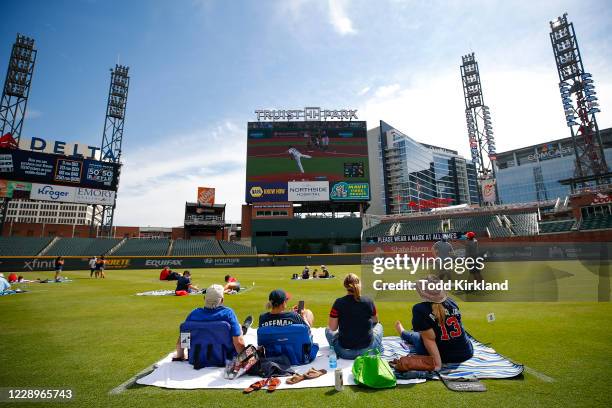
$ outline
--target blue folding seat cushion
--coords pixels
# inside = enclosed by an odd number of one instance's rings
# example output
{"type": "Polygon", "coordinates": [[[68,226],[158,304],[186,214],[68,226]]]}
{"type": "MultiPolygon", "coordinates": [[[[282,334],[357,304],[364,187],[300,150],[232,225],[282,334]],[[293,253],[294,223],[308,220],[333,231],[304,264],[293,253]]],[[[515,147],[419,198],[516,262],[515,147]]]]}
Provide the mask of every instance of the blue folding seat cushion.
{"type": "Polygon", "coordinates": [[[205,367],[224,367],[227,360],[233,359],[237,354],[234,347],[231,334],[231,327],[229,323],[225,321],[209,321],[205,322],[195,321],[185,321],[180,326],[180,333],[190,333],[189,363],[193,365],[196,370],[205,367]]]}
{"type": "Polygon", "coordinates": [[[273,357],[283,355],[288,357],[292,365],[303,365],[312,362],[316,357],[319,347],[317,343],[313,343],[308,326],[303,324],[295,324],[284,326],[272,326],[260,327],[257,331],[258,341],[258,345],[264,347],[266,356],[273,357]]]}

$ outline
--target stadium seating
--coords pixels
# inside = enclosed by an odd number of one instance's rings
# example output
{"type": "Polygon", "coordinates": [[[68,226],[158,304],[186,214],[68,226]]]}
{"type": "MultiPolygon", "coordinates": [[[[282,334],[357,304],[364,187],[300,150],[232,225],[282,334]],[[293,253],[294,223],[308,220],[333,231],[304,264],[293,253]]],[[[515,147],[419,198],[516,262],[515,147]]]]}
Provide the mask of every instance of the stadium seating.
{"type": "Polygon", "coordinates": [[[477,215],[469,217],[465,217],[451,218],[451,231],[459,232],[463,232],[472,231],[477,233],[484,233],[489,225],[495,220],[495,216],[491,214],[486,215],[477,215]]]}
{"type": "Polygon", "coordinates": [[[563,220],[561,221],[557,221],[541,222],[539,225],[539,230],[540,234],[555,233],[561,233],[571,231],[575,224],[575,220],[563,220]]]}
{"type": "Polygon", "coordinates": [[[423,220],[417,219],[401,222],[401,227],[399,231],[399,235],[424,234],[438,233],[442,230],[441,223],[441,219],[427,219],[423,220]]]}
{"type": "Polygon", "coordinates": [[[495,238],[496,237],[508,237],[512,235],[512,234],[511,230],[507,228],[502,226],[494,219],[489,223],[488,227],[487,227],[491,237],[495,238]]]}
{"type": "Polygon", "coordinates": [[[238,244],[233,242],[223,241],[218,241],[225,254],[230,255],[252,255],[257,253],[254,248],[238,244]]]}
{"type": "Polygon", "coordinates": [[[387,222],[385,223],[379,223],[364,231],[364,236],[367,237],[388,236],[390,231],[390,230],[394,224],[394,223],[387,222]]]}
{"type": "Polygon", "coordinates": [[[111,249],[121,241],[121,239],[97,238],[61,238],[56,241],[46,253],[45,255],[54,256],[96,256],[105,255],[111,249]]]}
{"type": "Polygon", "coordinates": [[[579,229],[583,230],[606,229],[612,229],[612,215],[598,215],[596,216],[592,216],[583,219],[579,229]]]}
{"type": "Polygon", "coordinates": [[[170,241],[169,239],[138,239],[134,238],[128,240],[111,255],[116,256],[163,256],[167,254],[170,241]]]}
{"type": "Polygon", "coordinates": [[[526,236],[537,235],[538,229],[537,213],[521,213],[517,214],[513,214],[506,216],[511,220],[512,224],[512,229],[515,234],[521,236],[526,236]]]}
{"type": "Polygon", "coordinates": [[[218,241],[210,239],[198,239],[184,240],[182,239],[174,241],[172,253],[173,256],[184,256],[207,255],[223,255],[224,253],[218,241]]]}
{"type": "Polygon", "coordinates": [[[0,237],[0,256],[34,256],[41,252],[51,241],[54,238],[50,237],[39,238],[37,237],[0,237]]]}

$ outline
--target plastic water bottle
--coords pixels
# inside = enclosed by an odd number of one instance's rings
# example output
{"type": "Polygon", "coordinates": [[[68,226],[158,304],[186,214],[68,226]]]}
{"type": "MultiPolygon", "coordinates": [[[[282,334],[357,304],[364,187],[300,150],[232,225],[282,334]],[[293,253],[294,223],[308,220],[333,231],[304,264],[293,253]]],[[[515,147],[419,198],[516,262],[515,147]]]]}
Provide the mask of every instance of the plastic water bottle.
{"type": "Polygon", "coordinates": [[[337,356],[333,348],[330,348],[329,359],[329,368],[331,369],[335,369],[337,366],[337,356]]]}

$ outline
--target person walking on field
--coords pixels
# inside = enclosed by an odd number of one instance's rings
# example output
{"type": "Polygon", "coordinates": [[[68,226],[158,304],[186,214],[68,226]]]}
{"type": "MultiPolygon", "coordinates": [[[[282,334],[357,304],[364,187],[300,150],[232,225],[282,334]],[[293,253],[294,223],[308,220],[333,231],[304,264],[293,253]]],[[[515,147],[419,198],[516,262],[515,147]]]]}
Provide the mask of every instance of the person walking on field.
{"type": "Polygon", "coordinates": [[[90,278],[94,276],[95,273],[96,275],[96,279],[97,277],[96,269],[97,257],[93,256],[95,257],[90,258],[89,262],[90,270],[90,278]]]}
{"type": "Polygon", "coordinates": [[[63,271],[64,261],[63,257],[59,256],[58,256],[55,261],[55,278],[54,276],[55,281],[59,281],[60,277],[60,273],[63,271]]]}

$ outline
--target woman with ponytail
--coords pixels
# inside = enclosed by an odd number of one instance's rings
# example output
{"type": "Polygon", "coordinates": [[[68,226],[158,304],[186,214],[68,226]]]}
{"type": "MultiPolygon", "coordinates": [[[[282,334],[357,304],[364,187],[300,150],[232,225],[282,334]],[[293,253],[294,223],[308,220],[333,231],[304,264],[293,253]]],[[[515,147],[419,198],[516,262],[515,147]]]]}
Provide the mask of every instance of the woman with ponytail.
{"type": "Polygon", "coordinates": [[[359,277],[351,273],[346,276],[343,284],[348,294],[335,300],[330,312],[328,326],[326,333],[327,340],[338,356],[345,359],[354,359],[369,349],[381,348],[383,333],[382,325],[378,321],[377,311],[373,301],[369,298],[361,295],[361,285],[359,277]]]}
{"type": "Polygon", "coordinates": [[[413,306],[412,313],[412,323],[413,331],[405,330],[401,322],[397,321],[395,325],[396,330],[403,340],[414,346],[418,355],[430,355],[434,358],[436,371],[440,369],[443,363],[459,363],[470,359],[473,355],[473,346],[467,336],[461,320],[461,315],[458,305],[448,297],[444,290],[435,288],[429,289],[441,283],[439,279],[430,275],[426,280],[419,281],[416,286],[417,291],[423,301],[413,306]]]}

